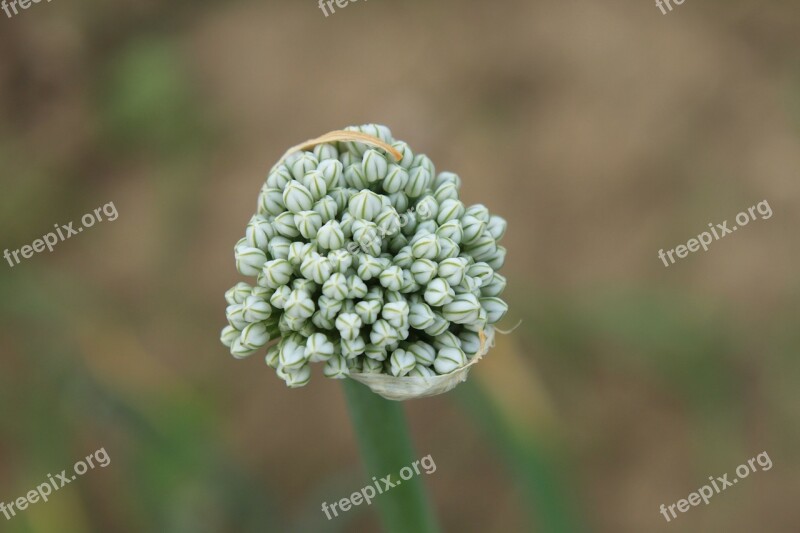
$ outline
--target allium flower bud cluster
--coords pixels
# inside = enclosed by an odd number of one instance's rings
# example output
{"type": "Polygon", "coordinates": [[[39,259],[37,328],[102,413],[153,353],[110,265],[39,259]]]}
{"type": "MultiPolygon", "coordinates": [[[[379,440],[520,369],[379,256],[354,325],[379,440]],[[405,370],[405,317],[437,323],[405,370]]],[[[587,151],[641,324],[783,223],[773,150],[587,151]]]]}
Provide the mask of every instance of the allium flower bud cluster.
{"type": "Polygon", "coordinates": [[[253,284],[238,283],[226,293],[228,325],[222,330],[221,341],[239,359],[266,350],[266,362],[290,388],[308,384],[312,363],[322,363],[324,376],[343,379],[351,373],[426,377],[449,374],[463,367],[482,349],[481,335],[506,314],[507,306],[500,298],[507,281],[497,271],[504,264],[506,249],[498,243],[506,230],[506,222],[482,205],[465,206],[459,199],[460,178],[451,172],[436,173],[433,162],[423,154],[415,155],[406,143],[393,139],[388,128],[376,124],[347,128],[376,138],[395,149],[393,153],[358,141],[330,142],[290,154],[271,170],[259,195],[257,208],[234,252],[239,273],[256,279],[253,284]]]}

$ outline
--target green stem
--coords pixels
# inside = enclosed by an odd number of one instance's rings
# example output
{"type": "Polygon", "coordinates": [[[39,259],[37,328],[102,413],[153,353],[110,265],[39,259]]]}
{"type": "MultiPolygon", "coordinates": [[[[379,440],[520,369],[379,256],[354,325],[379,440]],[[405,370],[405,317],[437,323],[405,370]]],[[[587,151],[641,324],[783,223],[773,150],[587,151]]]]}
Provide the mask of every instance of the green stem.
{"type": "Polygon", "coordinates": [[[375,477],[382,492],[385,486],[381,479],[391,474],[391,481],[399,485],[375,497],[379,510],[386,533],[435,533],[439,531],[420,476],[416,474],[399,484],[401,469],[419,459],[414,453],[401,404],[382,398],[360,383],[347,379],[343,385],[354,427],[360,446],[370,482],[375,485],[371,478],[375,477]]]}

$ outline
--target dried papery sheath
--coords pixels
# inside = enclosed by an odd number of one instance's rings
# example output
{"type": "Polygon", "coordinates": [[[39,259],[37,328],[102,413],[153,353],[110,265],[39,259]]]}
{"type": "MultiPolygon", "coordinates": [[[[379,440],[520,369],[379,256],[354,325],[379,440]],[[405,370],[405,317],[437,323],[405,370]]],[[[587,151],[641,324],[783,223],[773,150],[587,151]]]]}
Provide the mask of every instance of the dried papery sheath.
{"type": "Polygon", "coordinates": [[[247,224],[245,235],[234,247],[237,271],[255,280],[238,283],[225,293],[227,322],[219,338],[236,359],[262,352],[266,362],[289,387],[301,387],[309,383],[314,365],[328,378],[358,380],[386,399],[402,400],[439,394],[455,387],[492,346],[495,325],[508,310],[501,296],[507,281],[497,271],[505,262],[506,249],[498,244],[506,229],[506,222],[482,204],[464,206],[458,195],[463,181],[454,173],[437,171],[429,157],[415,152],[404,142],[393,138],[388,128],[378,125],[365,125],[334,132],[291,148],[271,169],[258,196],[255,213],[247,224]]]}

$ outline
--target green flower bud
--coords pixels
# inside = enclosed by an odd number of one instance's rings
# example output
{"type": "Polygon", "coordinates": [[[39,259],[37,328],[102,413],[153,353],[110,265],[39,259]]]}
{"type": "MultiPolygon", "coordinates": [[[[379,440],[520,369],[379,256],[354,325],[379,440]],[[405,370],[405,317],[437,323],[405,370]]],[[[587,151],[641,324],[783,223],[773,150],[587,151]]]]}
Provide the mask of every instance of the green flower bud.
{"type": "Polygon", "coordinates": [[[352,340],[343,339],[341,342],[341,351],[343,356],[347,359],[352,359],[364,353],[366,344],[363,337],[359,336],[352,340]]]}
{"type": "Polygon", "coordinates": [[[404,294],[410,294],[420,290],[421,286],[415,281],[413,276],[409,270],[403,268],[402,272],[403,278],[403,282],[399,291],[404,294]]]}
{"type": "Polygon", "coordinates": [[[416,198],[422,195],[430,187],[431,177],[430,172],[425,167],[413,167],[409,172],[409,180],[404,190],[405,193],[411,198],[416,198]]]}
{"type": "MultiPolygon", "coordinates": [[[[408,240],[405,236],[400,233],[398,233],[393,236],[389,242],[389,250],[393,253],[400,253],[400,251],[408,245],[408,240]]],[[[408,251],[410,259],[413,260],[413,257],[410,256],[410,247],[408,251]]]]}
{"type": "Polygon", "coordinates": [[[397,349],[391,354],[390,361],[391,373],[396,377],[406,376],[414,367],[416,363],[413,355],[405,350],[401,349],[397,349]]]}
{"type": "Polygon", "coordinates": [[[315,238],[322,225],[322,218],[316,211],[302,211],[293,215],[294,222],[297,229],[304,238],[309,240],[315,238]]]}
{"type": "Polygon", "coordinates": [[[347,296],[349,291],[346,276],[340,273],[333,273],[323,285],[322,290],[323,295],[333,300],[344,300],[347,296]]]}
{"type": "Polygon", "coordinates": [[[402,274],[402,270],[397,266],[392,266],[380,273],[379,278],[380,284],[389,290],[397,291],[401,288],[403,279],[402,274]]]}
{"type": "Polygon", "coordinates": [[[252,247],[266,251],[270,239],[276,235],[276,231],[268,220],[264,217],[260,215],[254,215],[248,224],[246,230],[246,239],[248,244],[252,247]]]}
{"type": "Polygon", "coordinates": [[[408,171],[401,166],[396,164],[391,164],[388,168],[387,174],[382,184],[383,190],[389,194],[397,193],[404,190],[408,183],[409,179],[408,171]]]}
{"type": "Polygon", "coordinates": [[[345,379],[349,374],[349,370],[347,362],[345,358],[341,356],[335,356],[327,361],[323,370],[323,373],[326,377],[334,379],[345,379]]]}
{"type": "Polygon", "coordinates": [[[299,156],[294,159],[289,166],[292,174],[295,180],[301,181],[304,175],[309,172],[316,169],[319,163],[316,157],[310,152],[302,152],[299,156]]]}
{"type": "Polygon", "coordinates": [[[307,255],[300,267],[301,274],[307,279],[313,280],[316,284],[322,284],[329,279],[332,274],[332,267],[327,258],[317,255],[318,256],[307,255]]]}
{"type": "Polygon", "coordinates": [[[442,202],[438,213],[437,222],[441,225],[447,222],[456,221],[460,220],[464,216],[465,210],[463,203],[456,199],[447,199],[442,202]]]}
{"type": "Polygon", "coordinates": [[[400,218],[396,210],[392,207],[388,207],[383,209],[374,220],[380,230],[382,237],[386,235],[391,236],[399,233],[400,229],[400,218]]]}
{"type": "Polygon", "coordinates": [[[308,337],[306,343],[305,354],[308,358],[309,362],[315,363],[318,362],[324,362],[330,359],[334,354],[334,346],[323,333],[315,333],[308,337]]]}
{"type": "Polygon", "coordinates": [[[317,311],[312,315],[311,322],[317,329],[324,330],[331,330],[335,329],[334,320],[326,317],[321,311],[317,311]]]}
{"type": "Polygon", "coordinates": [[[362,170],[364,175],[369,183],[373,183],[377,181],[382,180],[386,177],[388,170],[388,163],[383,155],[375,149],[368,149],[365,153],[362,159],[362,170]]]}
{"type": "Polygon", "coordinates": [[[271,171],[266,180],[266,185],[268,188],[277,189],[282,191],[292,179],[291,171],[284,165],[282,165],[271,171]]]}
{"type": "Polygon", "coordinates": [[[477,354],[481,349],[481,342],[480,335],[476,332],[465,330],[458,334],[458,336],[461,342],[461,348],[469,358],[477,354]]]}
{"type": "Polygon", "coordinates": [[[440,211],[440,206],[432,195],[427,195],[418,201],[416,208],[416,212],[419,220],[423,221],[432,220],[436,218],[440,211]]]}
{"type": "Polygon", "coordinates": [[[279,360],[280,350],[277,344],[268,348],[265,358],[266,364],[271,368],[275,369],[279,368],[279,360]]]}
{"type": "Polygon", "coordinates": [[[240,339],[242,347],[246,349],[255,350],[264,346],[270,341],[270,335],[266,323],[262,322],[255,323],[251,323],[242,330],[240,339]]]}
{"type": "Polygon", "coordinates": [[[421,365],[417,365],[407,374],[409,378],[410,377],[415,377],[430,378],[435,377],[436,374],[429,368],[421,365]]]}
{"type": "Polygon", "coordinates": [[[277,288],[273,294],[270,299],[270,304],[277,309],[284,309],[287,301],[292,291],[288,286],[284,285],[277,288]]]}
{"type": "Polygon", "coordinates": [[[362,361],[362,372],[366,374],[378,374],[382,373],[383,367],[383,362],[379,361],[369,358],[364,358],[362,361]]]}
{"type": "Polygon", "coordinates": [[[431,178],[429,185],[425,188],[430,188],[433,179],[436,175],[435,166],[430,158],[423,154],[417,154],[414,159],[412,167],[422,167],[427,171],[431,178]]]}
{"type": "Polygon", "coordinates": [[[445,332],[431,340],[436,351],[446,347],[461,348],[461,341],[459,337],[450,331],[445,331],[445,332]]]}
{"type": "Polygon", "coordinates": [[[409,205],[409,200],[407,195],[401,191],[397,191],[399,192],[389,194],[387,197],[390,203],[395,209],[399,213],[404,212],[408,209],[409,205]]]}
{"type": "Polygon", "coordinates": [[[272,296],[274,292],[274,289],[271,289],[260,286],[257,286],[252,289],[251,295],[258,298],[262,300],[268,301],[272,296]]]}
{"type": "Polygon", "coordinates": [[[472,294],[468,293],[456,295],[453,301],[443,306],[442,315],[445,319],[458,324],[468,324],[477,320],[481,309],[480,301],[472,294]]]}
{"type": "Polygon", "coordinates": [[[491,215],[489,219],[487,226],[487,230],[491,236],[496,240],[494,241],[499,241],[504,235],[506,230],[507,224],[506,220],[501,217],[495,215],[491,215]]]}
{"type": "Polygon", "coordinates": [[[393,262],[396,266],[403,268],[411,268],[415,260],[410,246],[407,246],[396,253],[393,262]]]}
{"type": "Polygon", "coordinates": [[[350,199],[350,198],[355,194],[356,190],[344,187],[330,189],[328,194],[336,203],[338,212],[341,213],[346,209],[350,199]]]}
{"type": "Polygon", "coordinates": [[[379,318],[373,325],[370,335],[370,343],[379,347],[385,347],[399,340],[399,332],[394,328],[385,320],[379,318]]]}
{"type": "Polygon", "coordinates": [[[467,271],[466,261],[461,258],[454,257],[443,260],[438,266],[438,276],[443,279],[452,287],[460,285],[467,271]]]}
{"type": "Polygon", "coordinates": [[[342,309],[343,305],[343,300],[334,299],[324,295],[319,297],[318,301],[320,312],[327,320],[335,320],[337,316],[342,309]]]}
{"type": "Polygon", "coordinates": [[[396,141],[392,143],[392,147],[402,154],[402,157],[398,164],[405,169],[410,169],[414,161],[414,155],[409,146],[405,142],[401,141],[396,141]]]}
{"type": "Polygon", "coordinates": [[[364,324],[371,325],[376,321],[381,310],[381,303],[377,300],[365,300],[356,304],[355,310],[356,314],[360,317],[364,324]]]}
{"type": "Polygon", "coordinates": [[[435,234],[427,234],[420,236],[416,241],[412,241],[411,250],[412,256],[416,259],[424,258],[427,259],[435,259],[440,250],[438,239],[435,234]]]}
{"type": "Polygon", "coordinates": [[[485,261],[495,270],[502,268],[505,262],[506,254],[506,248],[502,246],[498,246],[493,256],[485,261]]]}
{"type": "Polygon", "coordinates": [[[495,297],[487,297],[479,299],[482,307],[486,312],[487,316],[486,320],[488,324],[495,324],[501,320],[508,310],[508,306],[502,299],[495,297]]]}
{"type": "Polygon", "coordinates": [[[371,287],[370,286],[367,293],[363,299],[366,300],[375,300],[379,301],[382,306],[384,299],[384,289],[380,286],[376,285],[371,287]]]}
{"type": "Polygon", "coordinates": [[[237,359],[242,359],[247,357],[255,353],[256,349],[248,348],[243,345],[240,338],[236,338],[232,343],[230,349],[231,354],[237,359]]]}
{"type": "Polygon", "coordinates": [[[360,160],[360,157],[358,158],[352,153],[347,149],[345,143],[340,143],[339,149],[340,153],[339,156],[339,160],[342,164],[344,169],[353,164],[354,164],[360,160]]]}
{"type": "Polygon", "coordinates": [[[447,238],[454,242],[456,245],[460,243],[463,237],[463,230],[459,220],[451,220],[444,223],[436,230],[435,234],[441,238],[447,238]]]}
{"type": "Polygon", "coordinates": [[[330,220],[321,227],[317,233],[317,241],[322,248],[328,250],[338,250],[344,247],[345,243],[345,239],[344,234],[338,222],[334,220],[330,220]]]}
{"type": "Polygon", "coordinates": [[[328,187],[323,175],[317,170],[313,170],[304,175],[300,181],[303,185],[311,194],[315,202],[323,198],[327,193],[328,187]]]}
{"type": "Polygon", "coordinates": [[[353,276],[348,277],[347,282],[348,293],[347,298],[352,299],[359,299],[364,297],[368,293],[368,288],[364,282],[360,278],[355,275],[351,275],[353,276]]]}
{"type": "Polygon", "coordinates": [[[407,350],[414,356],[418,366],[429,366],[433,365],[436,354],[436,351],[434,347],[427,343],[422,341],[417,341],[410,344],[407,350]]]}
{"type": "Polygon", "coordinates": [[[298,237],[300,233],[296,226],[293,213],[286,211],[276,217],[273,222],[273,227],[280,235],[292,239],[298,237]]]}
{"type": "Polygon", "coordinates": [[[392,326],[399,329],[402,328],[407,327],[410,313],[410,308],[407,301],[402,301],[386,303],[383,307],[381,317],[385,320],[392,326]]]}
{"type": "Polygon", "coordinates": [[[336,160],[337,163],[339,154],[338,149],[332,144],[322,144],[314,147],[313,149],[313,153],[316,158],[320,163],[319,165],[322,166],[328,160],[336,160]]]}
{"type": "Polygon", "coordinates": [[[424,303],[417,303],[410,306],[409,323],[414,329],[420,330],[424,330],[435,323],[435,315],[428,305],[424,303]]]}
{"type": "Polygon", "coordinates": [[[362,190],[353,196],[350,200],[348,206],[349,213],[355,218],[371,221],[380,213],[382,205],[380,198],[377,194],[369,190],[362,190]]]}
{"type": "Polygon", "coordinates": [[[268,302],[253,296],[248,296],[243,305],[243,315],[245,320],[249,323],[260,322],[266,320],[271,314],[272,310],[268,302]]]}
{"type": "Polygon", "coordinates": [[[443,183],[435,188],[434,197],[440,204],[449,199],[458,200],[458,188],[454,184],[450,183],[443,183]]]}
{"type": "Polygon", "coordinates": [[[314,301],[312,300],[307,292],[295,290],[291,292],[285,304],[284,313],[290,317],[305,319],[310,318],[316,309],[314,301]]]}
{"type": "Polygon", "coordinates": [[[375,257],[370,255],[359,255],[358,262],[357,273],[358,277],[365,281],[369,281],[375,277],[379,276],[384,269],[384,263],[375,257]]]}
{"type": "Polygon", "coordinates": [[[282,285],[286,285],[291,279],[293,272],[293,268],[287,259],[274,259],[263,264],[264,281],[269,289],[270,288],[276,289],[282,285]]]}
{"type": "Polygon", "coordinates": [[[230,348],[234,340],[239,338],[242,332],[238,330],[231,325],[227,325],[222,329],[220,339],[223,345],[230,348]]]}
{"type": "Polygon", "coordinates": [[[305,346],[296,344],[297,343],[286,343],[280,348],[279,364],[285,371],[299,370],[307,361],[305,346]]]}
{"type": "Polygon", "coordinates": [[[485,223],[488,224],[490,219],[490,215],[488,210],[485,205],[479,204],[475,204],[466,209],[466,215],[472,216],[485,223]]]}
{"type": "Polygon", "coordinates": [[[434,312],[434,320],[433,324],[426,328],[425,328],[424,332],[428,335],[432,337],[438,336],[447,331],[450,326],[450,322],[441,316],[434,312]]]}
{"type": "Polygon", "coordinates": [[[349,186],[357,190],[365,190],[369,185],[360,163],[355,163],[346,167],[343,174],[345,183],[349,186]]]}
{"type": "Polygon", "coordinates": [[[330,262],[334,272],[342,273],[348,270],[352,266],[353,260],[352,254],[343,249],[336,249],[329,253],[327,257],[330,262]]]}
{"type": "Polygon", "coordinates": [[[230,305],[238,303],[243,303],[246,298],[252,294],[253,287],[244,282],[239,282],[225,293],[225,298],[228,304],[230,305]]]}
{"type": "Polygon", "coordinates": [[[237,269],[242,275],[249,276],[256,276],[263,266],[267,259],[265,254],[261,249],[250,247],[241,247],[236,252],[235,256],[237,269]]]}
{"type": "Polygon", "coordinates": [[[441,278],[436,278],[428,284],[424,294],[424,300],[430,305],[436,307],[441,307],[453,301],[455,293],[448,282],[441,278]]]}
{"type": "Polygon", "coordinates": [[[326,183],[327,189],[328,190],[344,185],[343,178],[343,166],[340,161],[331,159],[332,160],[325,160],[321,161],[317,169],[321,174],[326,183]]]}
{"type": "Polygon", "coordinates": [[[437,373],[441,375],[448,374],[466,365],[467,361],[466,356],[460,348],[447,347],[439,350],[433,366],[437,373]]]}
{"type": "Polygon", "coordinates": [[[281,236],[276,236],[269,241],[268,248],[269,255],[274,259],[288,259],[289,248],[292,242],[286,238],[281,236]]]}
{"type": "Polygon", "coordinates": [[[494,270],[487,264],[483,262],[477,262],[467,267],[467,274],[476,280],[479,288],[491,280],[494,274],[494,270]]]}
{"type": "Polygon", "coordinates": [[[478,239],[483,233],[485,229],[485,223],[473,216],[470,215],[466,215],[461,219],[461,223],[463,230],[462,244],[466,245],[470,245],[478,239]]]}
{"type": "Polygon", "coordinates": [[[284,368],[284,381],[289,388],[299,388],[308,384],[311,376],[310,365],[305,365],[296,370],[289,371],[284,368]]]}
{"type": "Polygon", "coordinates": [[[273,188],[269,188],[262,191],[259,196],[258,213],[262,215],[266,214],[275,216],[281,213],[286,209],[283,200],[283,193],[281,189],[273,188]]]}
{"type": "Polygon", "coordinates": [[[365,348],[364,355],[368,358],[374,361],[378,362],[382,362],[386,360],[388,356],[388,354],[385,347],[381,347],[371,344],[367,344],[365,348]]]}
{"type": "Polygon", "coordinates": [[[283,192],[283,203],[290,212],[294,213],[302,211],[311,210],[314,204],[315,198],[307,188],[298,181],[291,181],[286,187],[283,192]]]}
{"type": "Polygon", "coordinates": [[[354,313],[346,313],[344,312],[339,314],[335,321],[335,325],[343,340],[354,340],[359,334],[360,329],[362,326],[362,322],[360,317],[354,313]]]}
{"type": "Polygon", "coordinates": [[[484,284],[480,287],[481,295],[486,297],[499,296],[504,290],[507,283],[506,278],[499,273],[495,272],[493,275],[491,280],[486,284],[484,284]]]}
{"type": "Polygon", "coordinates": [[[450,172],[440,172],[436,177],[433,185],[436,189],[442,186],[442,185],[449,184],[453,185],[458,191],[461,187],[461,181],[458,175],[454,173],[450,172]]]}
{"type": "Polygon", "coordinates": [[[497,252],[497,245],[494,239],[487,232],[482,235],[467,247],[467,252],[477,261],[482,261],[489,260],[494,257],[497,252]]]}

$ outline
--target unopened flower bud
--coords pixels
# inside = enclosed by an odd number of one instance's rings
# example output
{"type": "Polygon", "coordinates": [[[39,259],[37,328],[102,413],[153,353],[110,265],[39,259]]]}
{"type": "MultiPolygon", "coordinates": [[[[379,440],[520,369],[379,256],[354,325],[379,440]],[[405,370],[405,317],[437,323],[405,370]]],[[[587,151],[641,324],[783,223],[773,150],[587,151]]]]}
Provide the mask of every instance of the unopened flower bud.
{"type": "Polygon", "coordinates": [[[290,212],[294,213],[312,209],[314,202],[314,197],[308,189],[298,181],[291,181],[286,187],[283,192],[283,203],[290,212]]]}
{"type": "Polygon", "coordinates": [[[466,356],[461,349],[452,347],[446,347],[438,351],[436,359],[434,361],[434,368],[438,374],[442,375],[451,373],[467,364],[466,356]]]}
{"type": "Polygon", "coordinates": [[[408,374],[414,367],[416,363],[414,355],[402,349],[397,349],[392,354],[390,358],[391,371],[392,375],[399,377],[408,374]]]}
{"type": "Polygon", "coordinates": [[[241,247],[236,252],[236,267],[241,274],[247,276],[256,276],[260,271],[267,259],[265,254],[261,249],[250,247],[241,247]]]}

